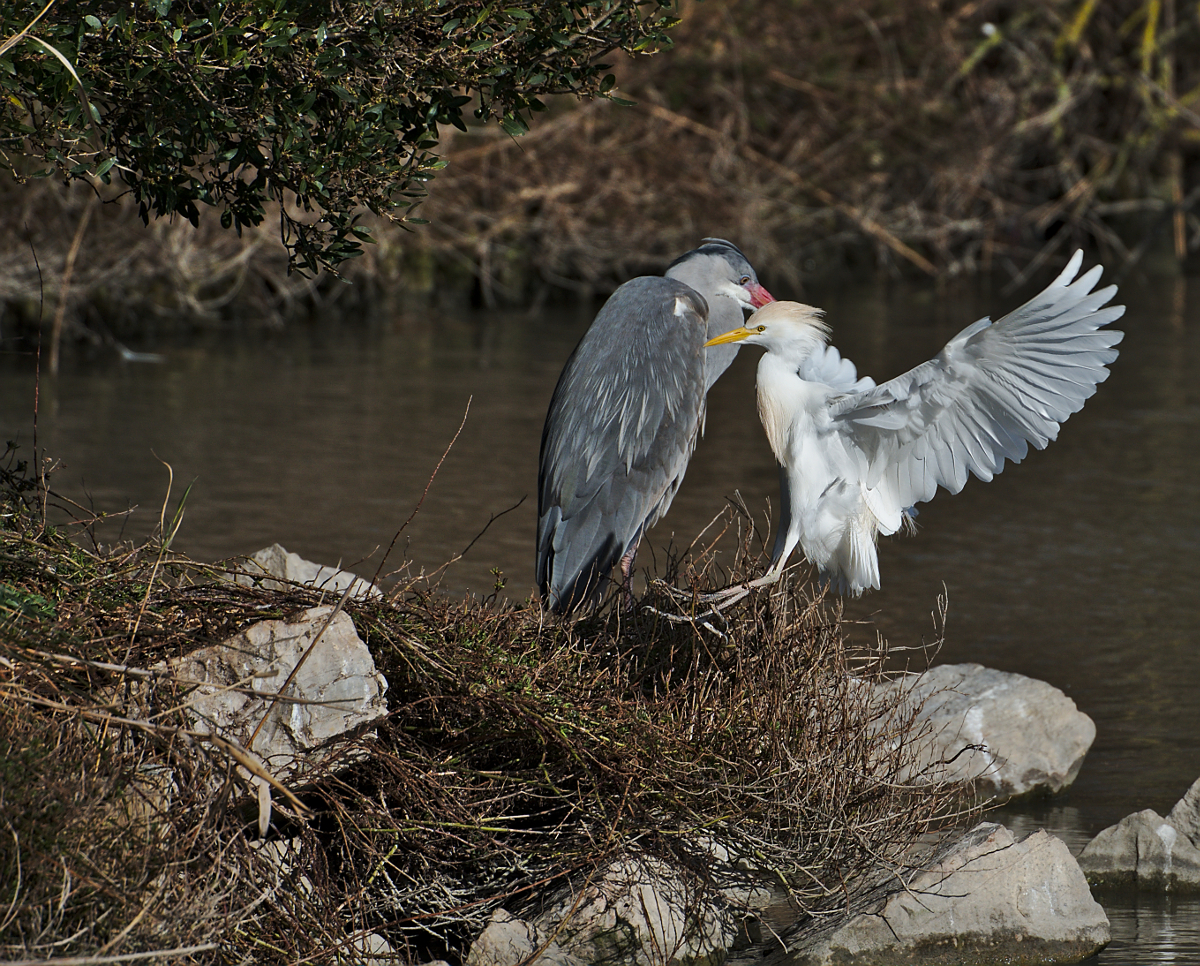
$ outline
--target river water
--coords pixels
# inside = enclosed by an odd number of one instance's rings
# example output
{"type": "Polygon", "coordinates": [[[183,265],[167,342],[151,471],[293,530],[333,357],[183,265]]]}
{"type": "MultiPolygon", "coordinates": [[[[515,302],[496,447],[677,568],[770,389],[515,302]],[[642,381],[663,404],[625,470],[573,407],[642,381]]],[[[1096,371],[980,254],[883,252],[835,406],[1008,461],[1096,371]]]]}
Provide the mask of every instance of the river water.
{"type": "MultiPolygon", "coordinates": [[[[308,558],[375,575],[385,550],[419,504],[384,568],[386,574],[406,558],[414,571],[438,574],[444,591],[487,594],[503,579],[505,595],[520,601],[532,592],[537,458],[542,422],[559,370],[596,308],[494,313],[452,309],[392,312],[269,333],[231,333],[135,346],[164,356],[159,363],[127,363],[108,351],[66,359],[60,377],[40,380],[36,446],[58,463],[53,486],[72,501],[109,512],[135,509],[96,530],[101,541],[144,537],[158,521],[171,465],[175,481],[171,504],[193,483],[176,546],[198,559],[220,559],[278,542],[308,558]],[[462,430],[421,502],[422,493],[461,423],[462,430]],[[464,558],[439,571],[474,541],[464,558]]],[[[911,646],[936,639],[931,613],[943,591],[950,602],[941,662],[972,661],[1046,680],[1064,691],[1097,723],[1097,738],[1075,786],[1054,800],[1003,810],[996,818],[1024,831],[1047,826],[1077,851],[1095,833],[1133,811],[1151,807],[1164,815],[1200,773],[1200,314],[1200,279],[1132,280],[1123,287],[1125,341],[1111,377],[1051,445],[986,484],[972,478],[963,492],[922,505],[916,536],[887,539],[880,549],[883,590],[847,604],[853,634],[911,646]]],[[[986,313],[1000,314],[1022,301],[981,284],[943,291],[871,282],[835,290],[809,289],[802,297],[827,309],[834,341],[866,374],[885,379],[929,358],[960,328],[986,313]]],[[[753,384],[758,351],[748,347],[710,394],[707,430],[669,515],[649,536],[651,547],[688,543],[736,491],[760,517],[775,494],[776,470],[755,412],[753,384]]],[[[1113,924],[1114,943],[1095,959],[1103,965],[1200,962],[1200,900],[1101,896],[1113,924]]],[[[29,457],[34,448],[34,362],[0,338],[0,442],[15,438],[29,457]]]]}

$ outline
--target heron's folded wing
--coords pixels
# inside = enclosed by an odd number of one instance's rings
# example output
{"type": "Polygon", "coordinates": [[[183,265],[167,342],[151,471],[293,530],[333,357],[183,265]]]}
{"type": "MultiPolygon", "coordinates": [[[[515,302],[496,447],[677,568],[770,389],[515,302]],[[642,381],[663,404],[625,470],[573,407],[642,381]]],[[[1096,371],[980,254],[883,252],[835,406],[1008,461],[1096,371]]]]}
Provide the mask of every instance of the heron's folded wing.
{"type": "Polygon", "coordinates": [[[1093,292],[1102,270],[1097,265],[1075,281],[1083,255],[1078,251],[1058,278],[1039,295],[993,324],[987,317],[962,330],[934,359],[872,390],[842,396],[830,409],[832,428],[862,451],[870,467],[866,485],[879,489],[901,509],[932,498],[939,484],[951,492],[960,491],[970,472],[987,481],[1003,469],[1005,459],[1021,460],[1029,443],[1040,449],[1057,436],[1059,425],[1080,408],[1109,373],[1106,366],[1114,362],[1123,332],[1099,328],[1121,317],[1125,307],[1107,305],[1117,291],[1115,285],[1093,292]]]}
{"type": "Polygon", "coordinates": [[[554,393],[543,434],[539,479],[538,581],[544,586],[566,587],[589,570],[603,577],[644,526],[652,525],[670,503],[686,468],[703,417],[705,320],[708,306],[690,287],[671,279],[649,277],[628,281],[609,299],[567,364],[554,393]]]}

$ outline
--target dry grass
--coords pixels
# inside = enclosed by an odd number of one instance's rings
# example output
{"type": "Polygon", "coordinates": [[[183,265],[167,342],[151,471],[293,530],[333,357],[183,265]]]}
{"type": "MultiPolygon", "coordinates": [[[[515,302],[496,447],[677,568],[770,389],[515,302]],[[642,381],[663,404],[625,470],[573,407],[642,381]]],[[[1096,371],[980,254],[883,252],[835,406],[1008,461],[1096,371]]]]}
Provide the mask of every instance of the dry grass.
{"type": "MultiPolygon", "coordinates": [[[[0,957],[97,956],[179,948],[177,962],[323,962],[353,958],[357,942],[372,932],[388,939],[401,963],[461,955],[495,908],[528,915],[619,856],[653,857],[684,871],[697,895],[713,895],[722,871],[706,842],[751,859],[748,881],[787,886],[799,929],[843,912],[880,879],[902,873],[912,844],[954,823],[957,789],[899,782],[911,756],[910,709],[882,708],[869,685],[883,676],[884,651],[850,652],[830,604],[795,593],[742,607],[717,634],[659,616],[673,598],[652,588],[631,612],[615,606],[574,623],[549,620],[536,605],[502,610],[407,587],[386,601],[345,604],[388,682],[389,715],[372,736],[346,737],[341,748],[367,750],[366,760],[274,799],[274,828],[260,840],[256,794],[234,751],[188,730],[184,688],[155,664],[226,638],[254,621],[287,616],[316,602],[308,590],[268,591],[218,581],[215,571],[171,554],[161,537],[140,548],[83,550],[89,521],[59,531],[45,527],[43,510],[59,498],[29,478],[9,453],[0,483],[0,816],[0,957]]],[[[669,566],[665,579],[706,589],[716,576],[703,555],[669,566]]]]}
{"type": "Polygon", "coordinates": [[[434,246],[451,246],[476,265],[484,297],[517,299],[537,284],[581,285],[603,292],[638,271],[657,270],[703,235],[722,235],[738,242],[762,273],[798,286],[806,276],[874,262],[910,273],[944,275],[997,268],[1016,276],[1030,260],[1081,244],[1099,249],[1107,264],[1130,260],[1148,232],[1179,259],[1200,249],[1200,180],[1200,17],[1194,5],[1128,0],[1104,4],[946,0],[857,0],[842,4],[707,1],[687,3],[671,54],[620,64],[620,88],[639,105],[627,110],[605,102],[563,106],[516,142],[481,131],[456,138],[425,210],[434,246]]]}
{"type": "Polygon", "coordinates": [[[979,269],[1022,278],[1056,254],[1082,244],[1097,250],[1106,265],[1132,264],[1152,253],[1194,265],[1200,237],[1200,11],[1177,0],[1120,0],[1106,4],[1021,0],[859,0],[835,5],[764,0],[685,0],[673,52],[615,64],[622,92],[638,106],[560,100],[522,138],[512,139],[495,126],[445,132],[441,151],[448,162],[420,213],[432,224],[415,232],[378,224],[379,243],[345,271],[355,285],[285,278],[286,258],[272,218],[240,240],[203,217],[199,233],[180,220],[143,229],[130,206],[99,205],[89,218],[90,192],[49,183],[0,186],[0,303],[25,326],[38,320],[38,281],[29,242],[41,257],[48,320],[65,291],[67,336],[96,339],[151,320],[158,326],[244,318],[272,323],[348,301],[372,303],[385,291],[425,299],[437,290],[472,290],[482,305],[527,301],[557,289],[605,292],[637,273],[656,272],[707,234],[726,236],[741,245],[764,276],[786,288],[799,289],[805,278],[880,265],[889,271],[948,276],[979,269]],[[67,256],[85,220],[72,276],[67,256]]]}

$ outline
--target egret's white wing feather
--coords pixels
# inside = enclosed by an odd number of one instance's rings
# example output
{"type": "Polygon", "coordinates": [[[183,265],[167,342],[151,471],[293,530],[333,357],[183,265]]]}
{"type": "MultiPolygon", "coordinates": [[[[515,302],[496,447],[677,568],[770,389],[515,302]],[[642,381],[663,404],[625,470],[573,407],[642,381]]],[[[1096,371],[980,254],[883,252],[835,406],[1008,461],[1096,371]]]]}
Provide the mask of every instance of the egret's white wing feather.
{"type": "Polygon", "coordinates": [[[842,392],[861,392],[875,388],[876,382],[870,377],[859,378],[854,363],[842,357],[838,349],[830,344],[817,348],[806,357],[799,367],[798,376],[805,381],[824,384],[842,392]]]}
{"type": "Polygon", "coordinates": [[[1102,270],[1098,265],[1076,279],[1083,253],[1077,252],[1059,277],[1033,299],[994,323],[985,317],[957,334],[937,357],[878,387],[848,392],[830,403],[831,428],[863,452],[870,467],[865,483],[900,509],[931,499],[939,485],[956,494],[972,473],[987,481],[1002,470],[1006,459],[1017,462],[1026,455],[1028,442],[1040,449],[1057,436],[1059,425],[1080,408],[1106,377],[1123,332],[1099,328],[1121,317],[1125,307],[1107,305],[1117,289],[1113,285],[1093,292],[1102,270]]]}

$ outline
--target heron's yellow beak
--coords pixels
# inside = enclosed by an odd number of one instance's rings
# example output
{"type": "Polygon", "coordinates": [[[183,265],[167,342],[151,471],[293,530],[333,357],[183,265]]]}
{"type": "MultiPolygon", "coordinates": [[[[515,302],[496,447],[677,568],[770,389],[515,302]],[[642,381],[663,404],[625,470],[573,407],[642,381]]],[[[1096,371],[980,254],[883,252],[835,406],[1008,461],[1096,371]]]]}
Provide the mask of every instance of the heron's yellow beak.
{"type": "Polygon", "coordinates": [[[754,330],[743,326],[736,329],[731,330],[706,342],[705,347],[735,342],[743,340],[751,335],[756,334],[754,330]]]}

